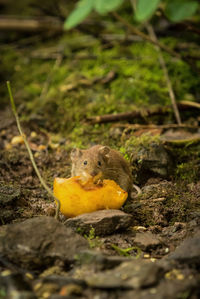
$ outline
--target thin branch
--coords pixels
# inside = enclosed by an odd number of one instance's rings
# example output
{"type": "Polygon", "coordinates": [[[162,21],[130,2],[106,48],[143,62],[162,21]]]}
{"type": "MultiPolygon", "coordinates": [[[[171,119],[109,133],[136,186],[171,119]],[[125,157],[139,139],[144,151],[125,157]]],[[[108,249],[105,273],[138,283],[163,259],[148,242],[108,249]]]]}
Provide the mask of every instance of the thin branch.
{"type": "Polygon", "coordinates": [[[148,41],[158,46],[162,49],[167,52],[171,55],[177,57],[179,59],[181,59],[182,58],[180,54],[174,51],[163,44],[157,41],[156,41],[149,37],[150,36],[144,33],[139,30],[134,26],[127,21],[117,13],[116,12],[112,12],[112,14],[114,17],[128,28],[130,29],[130,31],[139,36],[143,39],[148,41]]]}
{"type": "Polygon", "coordinates": [[[0,30],[3,31],[7,31],[36,32],[43,32],[45,33],[50,31],[55,32],[62,33],[63,31],[63,25],[61,21],[57,18],[53,17],[33,18],[18,17],[8,16],[4,16],[0,15],[0,30]]]}
{"type": "MultiPolygon", "coordinates": [[[[106,123],[122,121],[133,121],[137,118],[143,119],[149,116],[158,115],[163,115],[171,112],[171,106],[163,106],[165,107],[155,106],[157,107],[147,108],[142,110],[138,109],[136,109],[132,111],[120,113],[113,114],[109,114],[94,116],[87,117],[86,121],[87,121],[92,124],[101,123],[106,123]]],[[[200,104],[195,102],[187,101],[182,101],[177,103],[179,110],[184,111],[188,111],[188,109],[194,109],[195,111],[200,108],[200,104]]]]}
{"type": "Polygon", "coordinates": [[[179,125],[180,124],[166,124],[162,125],[150,124],[133,124],[121,123],[117,123],[111,126],[114,128],[116,127],[119,128],[128,128],[136,130],[139,129],[172,129],[170,128],[177,129],[181,128],[192,129],[200,129],[200,126],[196,125],[192,125],[186,124],[183,123],[179,125]]]}
{"type": "Polygon", "coordinates": [[[171,55],[177,58],[182,60],[188,64],[192,69],[194,71],[199,75],[200,74],[200,70],[197,65],[193,62],[189,56],[189,55],[180,54],[163,44],[158,41],[156,41],[149,37],[150,36],[146,34],[139,30],[125,19],[115,12],[112,12],[112,15],[119,21],[123,24],[132,32],[138,36],[139,36],[144,40],[148,41],[153,44],[157,45],[158,47],[166,52],[171,55]]]}
{"type": "Polygon", "coordinates": [[[162,54],[162,52],[159,46],[158,40],[156,36],[155,32],[151,24],[147,22],[146,27],[152,40],[156,41],[157,43],[157,45],[155,45],[155,49],[157,50],[158,54],[158,58],[161,66],[163,70],[167,85],[169,94],[174,112],[176,120],[179,125],[181,124],[181,119],[179,111],[177,105],[175,96],[170,78],[168,72],[164,58],[162,54]]]}
{"type": "Polygon", "coordinates": [[[22,130],[21,127],[15,104],[11,89],[10,83],[11,82],[7,81],[7,86],[8,90],[13,113],[15,117],[18,129],[24,141],[26,147],[28,151],[30,159],[32,163],[34,169],[42,185],[49,194],[49,195],[53,197],[57,204],[56,213],[55,218],[58,219],[58,217],[60,209],[60,202],[54,195],[51,190],[47,185],[43,179],[36,164],[31,150],[25,135],[22,130]]]}
{"type": "Polygon", "coordinates": [[[169,107],[155,107],[151,109],[140,110],[136,110],[128,112],[112,114],[109,114],[94,116],[87,117],[87,121],[91,123],[92,124],[101,123],[105,123],[121,121],[132,121],[136,118],[142,118],[154,115],[163,114],[169,112],[169,107]]]}

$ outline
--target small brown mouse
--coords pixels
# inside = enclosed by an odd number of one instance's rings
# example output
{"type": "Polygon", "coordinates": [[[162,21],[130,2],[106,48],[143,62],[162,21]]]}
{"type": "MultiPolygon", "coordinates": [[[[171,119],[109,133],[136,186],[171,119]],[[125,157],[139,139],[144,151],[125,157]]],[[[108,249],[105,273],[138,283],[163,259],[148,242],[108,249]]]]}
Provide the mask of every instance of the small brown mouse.
{"type": "Polygon", "coordinates": [[[86,150],[82,150],[75,147],[71,152],[71,157],[72,163],[71,176],[81,176],[83,177],[89,175],[93,177],[101,173],[102,173],[101,179],[110,179],[115,181],[119,186],[130,194],[133,185],[135,187],[138,193],[140,193],[140,188],[132,184],[132,176],[129,164],[128,163],[119,152],[107,146],[96,145],[86,150]]]}

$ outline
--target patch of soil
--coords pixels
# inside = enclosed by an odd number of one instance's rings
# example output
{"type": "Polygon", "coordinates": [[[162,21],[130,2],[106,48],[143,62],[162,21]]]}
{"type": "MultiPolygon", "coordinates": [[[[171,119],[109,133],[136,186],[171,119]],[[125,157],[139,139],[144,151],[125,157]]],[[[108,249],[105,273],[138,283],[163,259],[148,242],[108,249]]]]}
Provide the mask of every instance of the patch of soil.
{"type": "MultiPolygon", "coordinates": [[[[1,127],[0,132],[0,220],[1,224],[0,231],[0,291],[4,297],[10,296],[13,289],[20,298],[59,298],[63,296],[69,298],[112,298],[170,298],[198,298],[200,277],[198,272],[199,262],[200,182],[186,185],[161,178],[148,179],[142,189],[142,193],[126,203],[123,208],[123,212],[94,212],[98,214],[85,215],[69,220],[64,224],[65,218],[60,216],[60,222],[55,221],[52,217],[44,217],[48,215],[53,215],[55,206],[53,201],[41,186],[34,171],[26,149],[22,142],[14,142],[12,137],[19,136],[15,124],[10,122],[8,127],[1,127]],[[115,231],[116,218],[120,223],[115,231]],[[93,224],[98,234],[91,230],[93,224]],[[76,231],[82,232],[85,236],[80,236],[76,231]],[[84,228],[84,233],[80,228],[84,228]]],[[[69,153],[61,146],[62,140],[58,146],[53,145],[47,133],[40,130],[37,126],[30,123],[25,131],[30,144],[38,167],[46,182],[51,186],[55,177],[70,177],[70,164],[69,153]]]]}

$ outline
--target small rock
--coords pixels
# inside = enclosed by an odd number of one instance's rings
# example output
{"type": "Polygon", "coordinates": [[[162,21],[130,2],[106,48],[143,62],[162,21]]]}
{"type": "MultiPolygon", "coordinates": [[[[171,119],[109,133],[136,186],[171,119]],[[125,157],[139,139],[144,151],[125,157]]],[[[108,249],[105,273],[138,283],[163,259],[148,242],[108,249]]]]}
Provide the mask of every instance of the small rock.
{"type": "Polygon", "coordinates": [[[7,185],[0,184],[0,223],[4,224],[9,221],[10,221],[14,218],[15,214],[13,210],[13,209],[16,204],[17,199],[20,197],[21,192],[20,188],[15,186],[7,185]]]}
{"type": "Polygon", "coordinates": [[[59,260],[70,263],[74,260],[74,255],[84,249],[88,248],[88,242],[82,237],[69,228],[67,228],[61,223],[50,217],[38,217],[36,218],[29,219],[23,222],[7,225],[0,229],[0,254],[6,257],[13,262],[28,269],[36,269],[42,266],[52,265],[57,260],[59,260]]]}
{"type": "Polygon", "coordinates": [[[8,270],[7,269],[7,274],[6,271],[2,272],[2,276],[0,276],[0,286],[4,286],[8,289],[16,290],[20,291],[24,290],[26,291],[30,291],[31,289],[29,285],[22,274],[17,272],[13,273],[8,270]]]}
{"type": "Polygon", "coordinates": [[[6,298],[19,299],[37,299],[37,298],[33,292],[23,291],[19,291],[14,290],[10,291],[8,294],[7,292],[8,297],[6,298]]]}
{"type": "Polygon", "coordinates": [[[187,278],[181,281],[179,280],[164,280],[164,279],[160,281],[159,285],[154,286],[140,290],[130,290],[126,291],[126,295],[124,294],[124,290],[120,297],[118,298],[135,299],[162,299],[183,298],[191,298],[195,299],[199,298],[199,281],[191,278],[189,279],[187,278]]]}
{"type": "Polygon", "coordinates": [[[13,209],[2,208],[4,209],[0,209],[0,224],[4,224],[10,221],[14,218],[14,213],[13,209]]]}
{"type": "Polygon", "coordinates": [[[97,268],[101,270],[104,269],[110,269],[115,267],[128,260],[128,258],[127,257],[117,256],[108,256],[103,254],[98,251],[92,250],[85,250],[76,255],[76,260],[78,265],[90,265],[94,264],[96,269],[97,268]]]}
{"type": "Polygon", "coordinates": [[[11,204],[20,196],[20,189],[16,187],[8,185],[0,185],[0,206],[3,206],[11,204]]]}
{"type": "Polygon", "coordinates": [[[123,212],[119,210],[102,210],[100,211],[95,211],[97,212],[83,214],[79,216],[72,218],[68,219],[65,223],[66,227],[70,227],[77,230],[78,229],[82,233],[86,233],[88,234],[92,227],[93,228],[95,229],[95,235],[106,235],[111,234],[117,231],[118,230],[125,229],[131,225],[132,220],[132,216],[123,212]]]}
{"type": "Polygon", "coordinates": [[[166,198],[169,193],[169,190],[172,190],[174,187],[172,183],[168,181],[163,181],[156,184],[151,184],[147,185],[142,188],[142,193],[144,194],[143,199],[151,199],[153,202],[155,199],[162,198],[162,199],[166,198]]]}
{"type": "Polygon", "coordinates": [[[0,290],[4,290],[7,296],[4,297],[2,294],[2,297],[1,296],[1,291],[0,294],[0,298],[13,298],[14,299],[16,298],[21,299],[36,299],[36,297],[33,292],[32,293],[31,287],[27,281],[27,280],[24,275],[20,274],[22,273],[16,273],[18,272],[13,273],[8,270],[7,269],[7,274],[6,271],[2,272],[2,275],[0,275],[0,290]]]}
{"type": "Polygon", "coordinates": [[[121,136],[123,132],[123,129],[122,129],[118,127],[111,127],[110,131],[109,129],[109,134],[112,139],[119,140],[119,139],[121,136]]]}
{"type": "Polygon", "coordinates": [[[60,287],[62,287],[69,284],[75,284],[84,287],[86,287],[86,284],[84,280],[79,279],[71,277],[56,275],[52,275],[50,276],[49,276],[42,278],[42,283],[52,283],[56,284],[60,287]]]}
{"type": "Polygon", "coordinates": [[[176,249],[175,251],[171,253],[168,257],[170,259],[176,260],[180,262],[186,262],[190,264],[193,264],[200,265],[200,231],[199,231],[192,237],[188,238],[181,243],[176,249]]]}
{"type": "Polygon", "coordinates": [[[143,226],[134,226],[133,229],[134,230],[138,232],[143,232],[147,230],[147,228],[143,226]]]}
{"type": "Polygon", "coordinates": [[[184,298],[199,298],[199,281],[191,276],[190,278],[186,277],[182,280],[175,279],[166,281],[168,280],[167,279],[162,281],[161,282],[157,289],[157,296],[153,297],[152,298],[152,299],[169,298],[182,298],[186,297],[184,298]]]}
{"type": "Polygon", "coordinates": [[[162,242],[158,236],[148,231],[146,232],[138,233],[137,232],[133,242],[143,250],[146,251],[150,249],[154,248],[160,245],[161,245],[162,242]]]}
{"type": "Polygon", "coordinates": [[[120,265],[112,270],[108,270],[85,278],[87,283],[90,287],[99,288],[105,288],[109,289],[122,288],[128,289],[132,288],[137,289],[144,288],[156,284],[162,276],[162,268],[156,264],[149,261],[139,260],[135,260],[133,261],[125,262],[120,265]]]}
{"type": "Polygon", "coordinates": [[[161,144],[152,143],[148,148],[144,147],[143,147],[135,154],[134,155],[133,159],[133,163],[137,163],[138,166],[139,164],[138,178],[141,182],[146,180],[153,175],[158,177],[167,178],[169,174],[172,163],[171,159],[169,155],[163,145],[161,144]]]}

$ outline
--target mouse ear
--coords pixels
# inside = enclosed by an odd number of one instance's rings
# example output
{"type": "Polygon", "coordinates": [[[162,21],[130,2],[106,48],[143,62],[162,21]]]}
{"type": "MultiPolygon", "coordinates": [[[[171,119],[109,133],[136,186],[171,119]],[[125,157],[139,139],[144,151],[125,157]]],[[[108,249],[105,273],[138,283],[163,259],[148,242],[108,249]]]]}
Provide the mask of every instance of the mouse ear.
{"type": "Polygon", "coordinates": [[[73,148],[70,154],[71,159],[73,162],[74,159],[82,156],[82,151],[81,150],[77,148],[73,148]]]}
{"type": "Polygon", "coordinates": [[[103,156],[104,159],[107,160],[108,160],[109,156],[108,155],[110,151],[110,148],[107,146],[103,146],[99,148],[99,153],[102,157],[103,156]]]}

